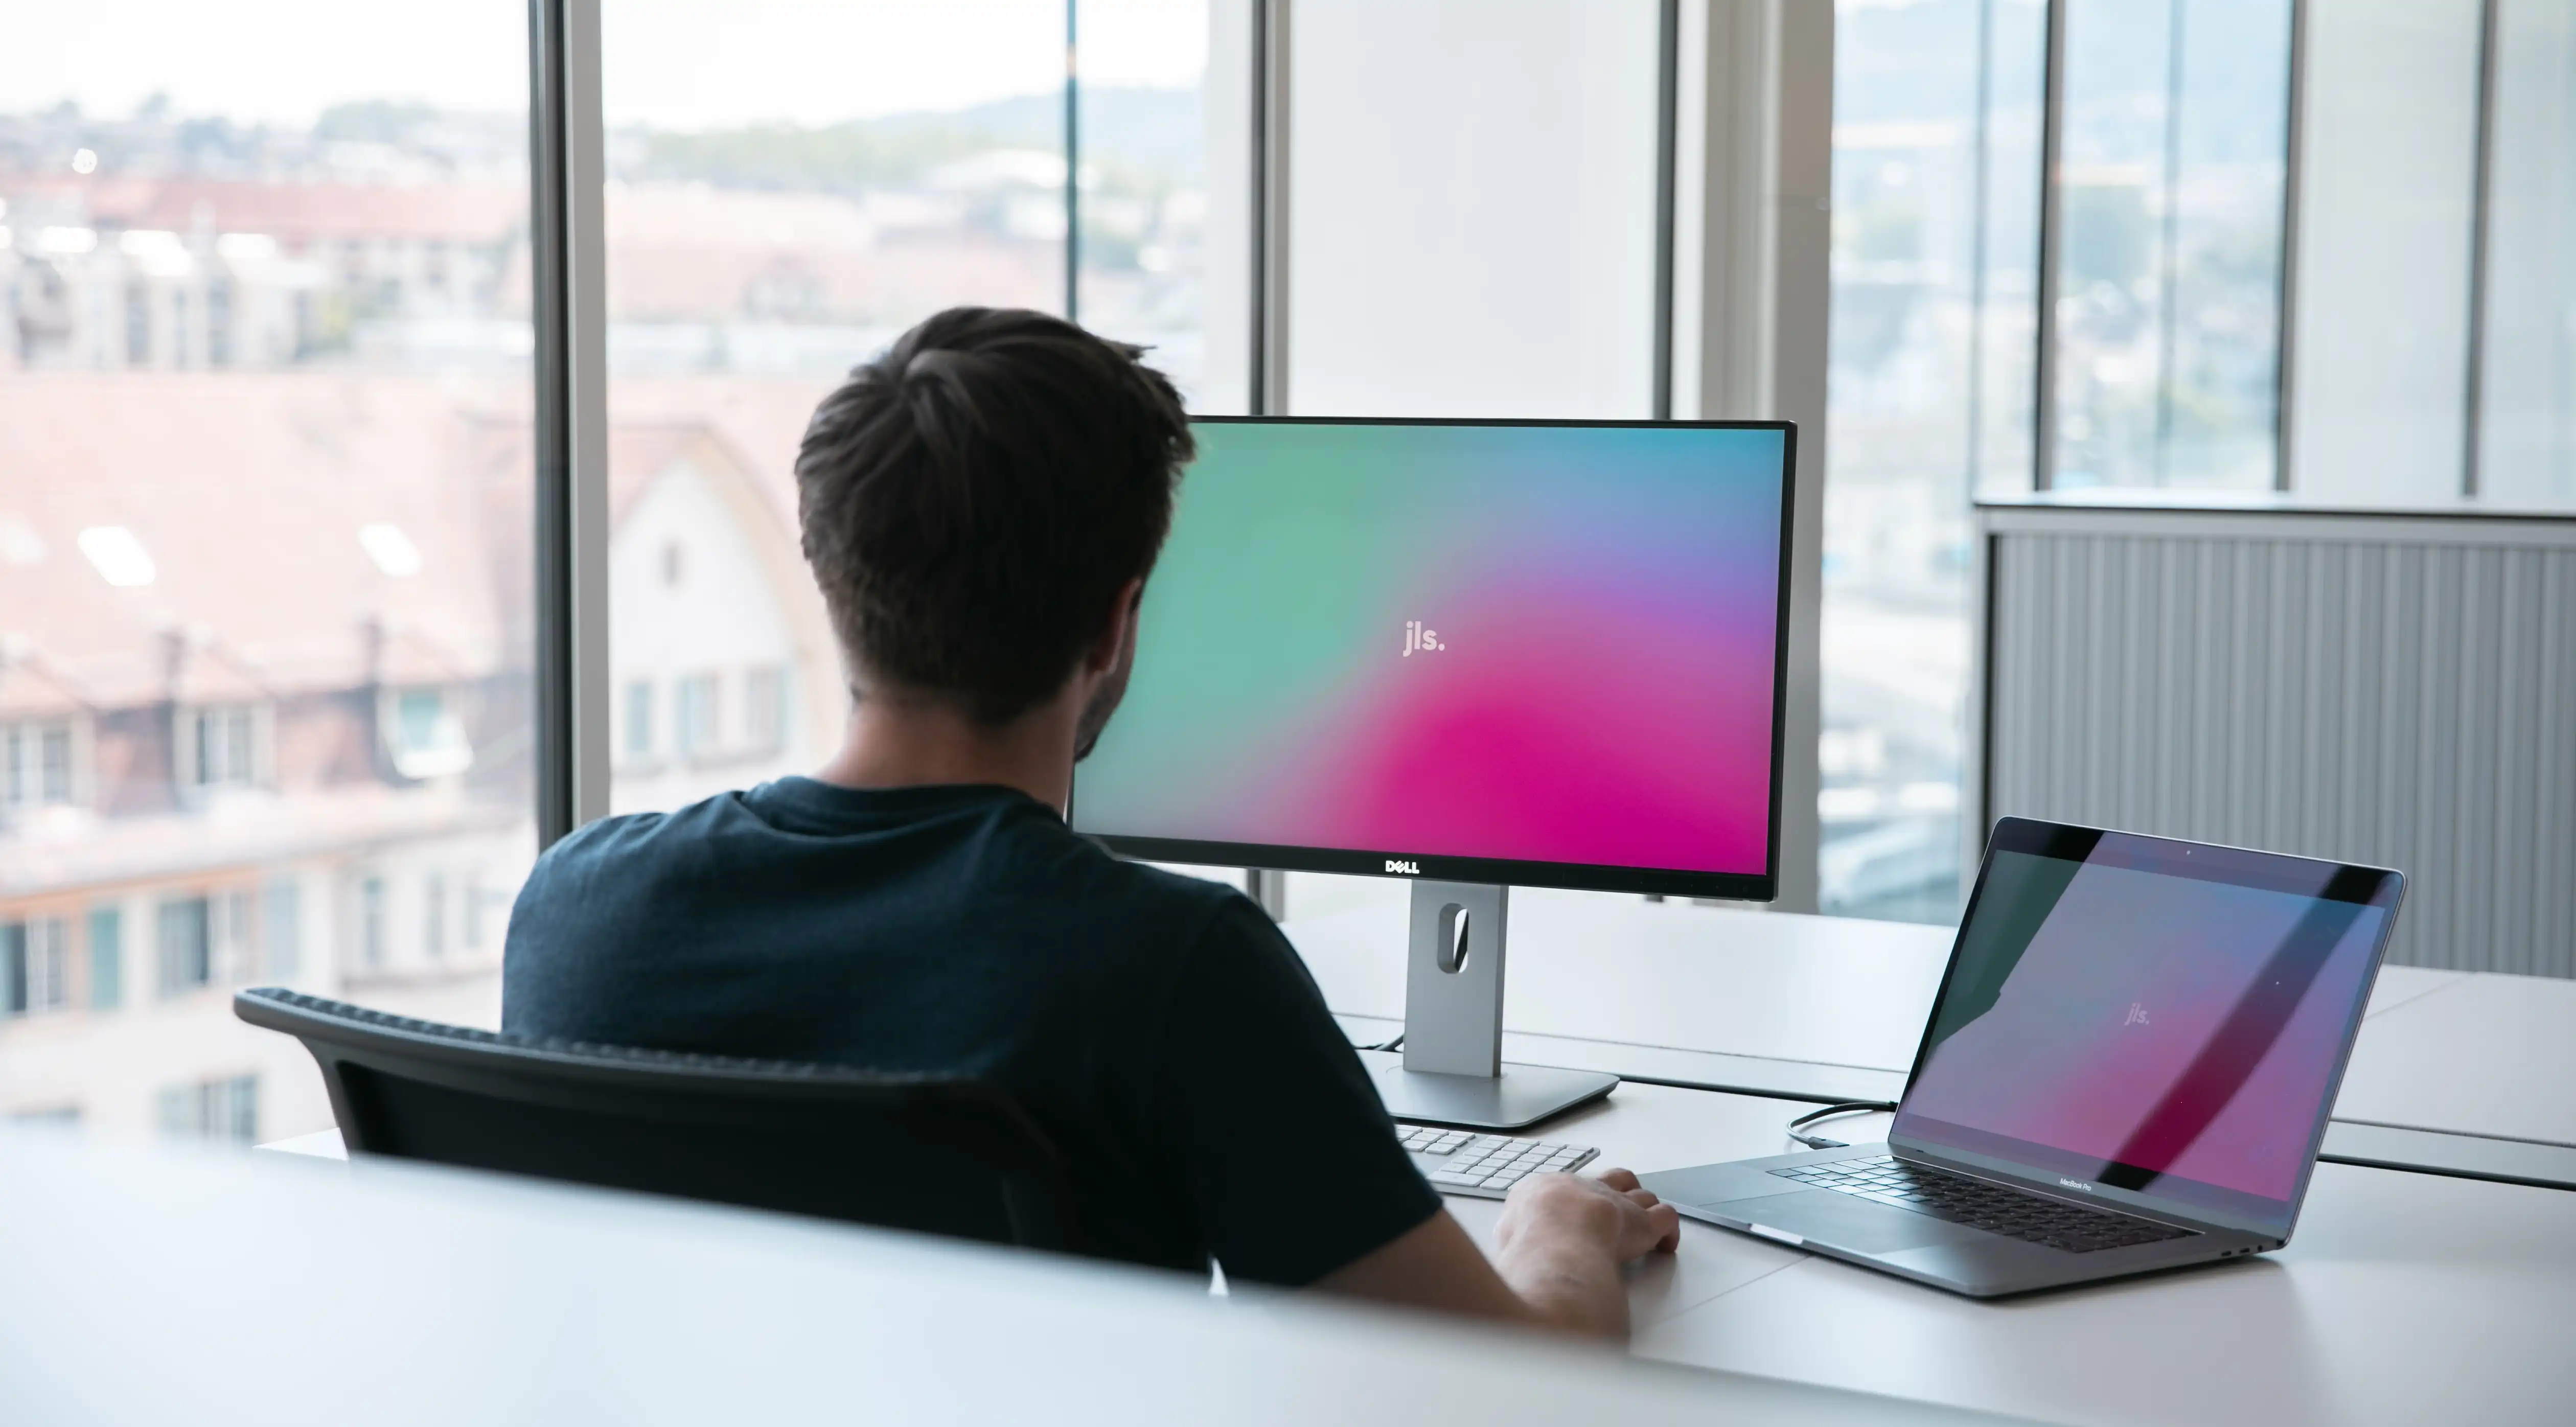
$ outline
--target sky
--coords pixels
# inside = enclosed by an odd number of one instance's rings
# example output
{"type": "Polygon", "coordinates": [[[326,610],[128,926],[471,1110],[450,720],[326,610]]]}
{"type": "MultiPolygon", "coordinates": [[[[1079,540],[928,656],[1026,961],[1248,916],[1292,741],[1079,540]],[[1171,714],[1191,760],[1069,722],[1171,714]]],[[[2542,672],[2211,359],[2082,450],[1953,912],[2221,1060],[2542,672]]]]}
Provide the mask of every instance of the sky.
{"type": "MultiPolygon", "coordinates": [[[[154,91],[167,91],[179,112],[301,126],[328,105],[358,99],[411,99],[464,110],[509,111],[526,105],[526,0],[225,0],[121,0],[116,4],[14,6],[0,53],[0,111],[23,111],[70,99],[93,113],[126,114],[154,91]]],[[[687,129],[769,121],[818,124],[912,110],[953,108],[1053,88],[1063,77],[1064,0],[602,0],[603,100],[608,123],[687,129]]],[[[1208,6],[1238,0],[1082,0],[1082,74],[1086,83],[1191,86],[1204,68],[1208,6]]]]}

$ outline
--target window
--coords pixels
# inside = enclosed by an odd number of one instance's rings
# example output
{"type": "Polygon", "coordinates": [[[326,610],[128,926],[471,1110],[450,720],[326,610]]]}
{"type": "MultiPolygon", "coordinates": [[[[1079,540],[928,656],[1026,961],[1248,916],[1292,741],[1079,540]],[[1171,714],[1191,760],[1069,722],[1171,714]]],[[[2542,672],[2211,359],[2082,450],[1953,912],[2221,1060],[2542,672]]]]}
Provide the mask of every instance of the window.
{"type": "Polygon", "coordinates": [[[387,695],[389,717],[384,718],[388,753],[398,775],[415,781],[461,774],[472,766],[473,756],[461,718],[451,709],[445,692],[438,689],[408,689],[387,695]]]}
{"type": "Polygon", "coordinates": [[[164,1136],[211,1139],[247,1144],[258,1142],[258,1076],[235,1075],[162,1087],[158,1095],[158,1123],[164,1136]]]}
{"type": "Polygon", "coordinates": [[[88,915],[90,1007],[94,1010],[112,1010],[121,1003],[123,988],[123,921],[121,909],[108,905],[93,908],[88,915]]]}
{"type": "Polygon", "coordinates": [[[367,876],[358,883],[356,897],[357,940],[361,965],[371,970],[381,968],[387,960],[386,885],[381,876],[367,876]]]}
{"type": "Polygon", "coordinates": [[[291,878],[278,878],[269,882],[264,891],[262,917],[264,978],[283,982],[294,978],[300,969],[302,932],[300,885],[291,878]]]}
{"type": "Polygon", "coordinates": [[[719,684],[716,674],[686,676],[678,683],[675,722],[676,751],[683,759],[705,755],[719,744],[718,698],[719,684]]]}
{"type": "MultiPolygon", "coordinates": [[[[1152,348],[1150,360],[1171,376],[1194,411],[1231,412],[1244,409],[1242,309],[1248,299],[1239,234],[1224,255],[1233,265],[1212,271],[1211,233],[1238,230],[1249,203],[1241,192],[1228,193],[1223,212],[1211,200],[1212,180],[1222,176],[1237,188],[1250,131],[1224,132],[1225,151],[1214,150],[1208,130],[1211,22],[1248,34],[1250,6],[1193,0],[1079,0],[1074,7],[1077,64],[1077,316],[1089,328],[1152,348]],[[1224,354],[1210,351],[1211,337],[1228,341],[1224,354]]],[[[1249,69],[1246,45],[1223,77],[1232,84],[1249,69]]]]}
{"type": "Polygon", "coordinates": [[[2056,313],[2055,442],[2048,482],[2059,489],[2104,485],[2269,488],[2274,484],[2282,237],[2288,132],[2290,0],[2066,0],[2056,313]]]}
{"type": "MultiPolygon", "coordinates": [[[[535,700],[528,15],[526,0],[454,0],[353,29],[308,0],[246,0],[230,5],[12,7],[4,47],[62,62],[0,65],[0,229],[0,390],[0,644],[0,926],[61,919],[63,938],[40,932],[34,989],[101,1013],[0,1023],[0,1086],[36,1085],[102,1127],[150,1126],[161,1087],[222,1084],[273,1051],[207,987],[291,974],[299,988],[340,995],[364,959],[352,888],[376,869],[477,865],[508,895],[533,846],[535,700]]],[[[361,998],[391,1012],[449,1016],[499,999],[444,969],[368,975],[361,998]]],[[[291,1136],[329,1123],[321,1098],[291,1085],[260,1129],[291,1136]]],[[[248,1134],[250,1117],[190,1101],[189,1126],[248,1134]]]]}
{"type": "Polygon", "coordinates": [[[210,984],[214,980],[211,900],[202,895],[164,899],[157,908],[158,988],[162,998],[173,997],[210,984]]]}
{"type": "Polygon", "coordinates": [[[40,917],[27,920],[0,923],[0,1017],[37,1016],[61,1010],[69,1006],[68,949],[64,923],[60,918],[40,917]]]}
{"type": "Polygon", "coordinates": [[[785,670],[773,667],[749,670],[744,677],[744,737],[746,746],[754,752],[773,752],[785,745],[786,739],[785,670]]]}
{"type": "Polygon", "coordinates": [[[624,709],[625,727],[624,747],[629,758],[638,761],[651,758],[655,752],[655,684],[649,680],[634,680],[627,683],[624,709]]]}
{"type": "Polygon", "coordinates": [[[69,1004],[69,940],[65,921],[56,917],[40,917],[25,923],[25,1009],[28,1014],[44,1014],[65,1009],[69,1004]]]}
{"type": "Polygon", "coordinates": [[[609,798],[613,811],[665,808],[822,761],[842,727],[846,691],[833,634],[797,547],[792,458],[814,405],[846,372],[924,316],[961,302],[1067,312],[1100,332],[1149,344],[1197,410],[1242,411],[1247,391],[1249,6],[1193,0],[997,0],[972,6],[877,0],[795,8],[680,0],[667,5],[603,7],[601,84],[609,153],[605,216],[610,480],[622,493],[608,539],[610,664],[622,718],[609,798]],[[1233,67],[1209,63],[1220,43],[1235,45],[1233,67]]]}
{"type": "Polygon", "coordinates": [[[424,875],[421,888],[422,904],[422,946],[424,954],[433,958],[442,956],[446,953],[448,900],[447,882],[443,874],[432,872],[424,875]]]}
{"type": "Polygon", "coordinates": [[[257,781],[256,747],[257,733],[256,710],[248,705],[201,710],[185,717],[188,736],[183,741],[185,782],[198,789],[249,785],[257,781]]]}
{"type": "Polygon", "coordinates": [[[1955,916],[1961,898],[1959,804],[1969,660],[1969,493],[1981,483],[2029,484],[2031,470],[2045,12],[2038,0],[1926,0],[1908,5],[1843,4],[1837,14],[1822,624],[1819,891],[1826,912],[1936,921],[1955,916]]]}
{"type": "Polygon", "coordinates": [[[0,725],[0,807],[19,809],[68,804],[74,801],[74,729],[68,721],[0,725]]]}

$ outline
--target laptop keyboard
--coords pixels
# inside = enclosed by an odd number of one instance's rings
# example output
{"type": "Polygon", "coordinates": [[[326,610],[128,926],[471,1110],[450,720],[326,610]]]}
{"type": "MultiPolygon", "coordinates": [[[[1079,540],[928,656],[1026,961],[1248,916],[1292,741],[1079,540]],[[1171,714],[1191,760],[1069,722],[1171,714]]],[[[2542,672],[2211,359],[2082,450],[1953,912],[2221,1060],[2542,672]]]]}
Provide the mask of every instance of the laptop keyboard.
{"type": "Polygon", "coordinates": [[[2193,1231],[2107,1211],[2093,1209],[1972,1178],[1881,1156],[1773,1169],[1769,1173],[1816,1187],[1844,1193],[2069,1252],[2084,1253],[2192,1236],[2193,1231]]]}

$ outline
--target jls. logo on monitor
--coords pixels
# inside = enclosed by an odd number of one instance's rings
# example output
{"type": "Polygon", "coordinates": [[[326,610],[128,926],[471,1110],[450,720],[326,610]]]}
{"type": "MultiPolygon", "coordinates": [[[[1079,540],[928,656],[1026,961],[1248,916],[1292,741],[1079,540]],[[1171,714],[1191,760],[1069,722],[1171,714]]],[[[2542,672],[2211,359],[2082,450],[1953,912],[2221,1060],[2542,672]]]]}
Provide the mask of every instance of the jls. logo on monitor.
{"type": "Polygon", "coordinates": [[[1385,871],[1390,874],[1417,876],[1421,874],[1418,862],[1408,860],[1388,859],[1385,862],[1385,871]]]}
{"type": "Polygon", "coordinates": [[[1405,628],[1406,640],[1402,657],[1410,657],[1416,652],[1440,652],[1444,647],[1438,639],[1435,631],[1425,627],[1422,621],[1407,621],[1405,628]]]}

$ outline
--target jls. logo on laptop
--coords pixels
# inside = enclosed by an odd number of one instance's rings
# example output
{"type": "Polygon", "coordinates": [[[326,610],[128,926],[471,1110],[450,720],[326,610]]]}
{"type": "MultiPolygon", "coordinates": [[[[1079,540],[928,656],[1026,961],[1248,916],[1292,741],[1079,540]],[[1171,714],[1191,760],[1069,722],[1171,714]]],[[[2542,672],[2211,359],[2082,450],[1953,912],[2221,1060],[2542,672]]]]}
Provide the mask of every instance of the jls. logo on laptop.
{"type": "Polygon", "coordinates": [[[2142,1003],[2132,1002],[2127,1013],[2123,1026],[2149,1025],[2148,1014],[2142,1003]]]}
{"type": "Polygon", "coordinates": [[[1438,639],[1435,631],[1426,627],[1422,621],[1407,621],[1405,628],[1406,641],[1402,657],[1410,658],[1415,652],[1439,652],[1445,647],[1438,639]]]}

